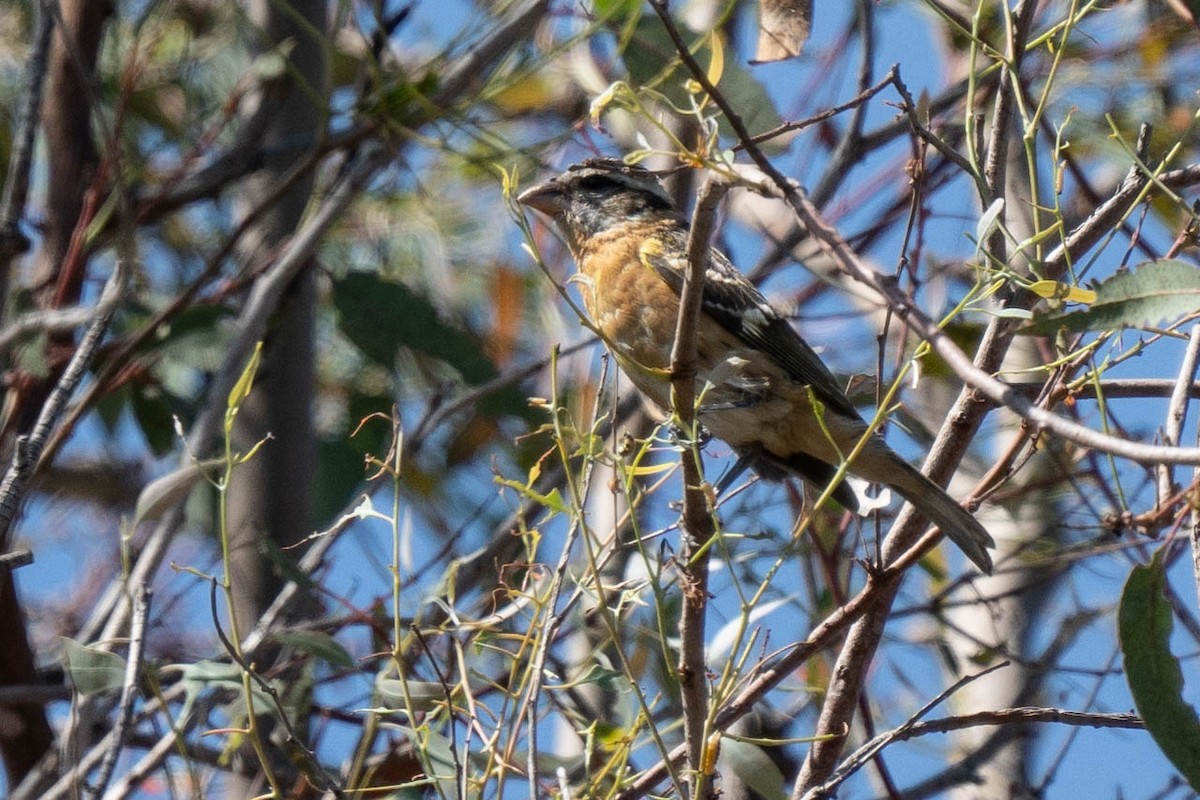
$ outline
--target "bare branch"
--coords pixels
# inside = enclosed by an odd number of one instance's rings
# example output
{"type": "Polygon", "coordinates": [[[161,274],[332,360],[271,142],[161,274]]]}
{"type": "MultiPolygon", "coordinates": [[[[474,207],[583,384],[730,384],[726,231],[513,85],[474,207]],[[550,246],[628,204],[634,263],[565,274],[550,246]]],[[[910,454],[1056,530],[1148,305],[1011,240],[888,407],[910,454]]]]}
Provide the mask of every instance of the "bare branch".
{"type": "Polygon", "coordinates": [[[983,726],[1024,725],[1035,723],[1063,724],[1067,726],[1142,730],[1145,724],[1138,715],[1115,713],[1085,712],[1039,707],[1019,707],[948,717],[922,722],[914,721],[874,738],[845,760],[844,765],[829,782],[805,795],[806,799],[820,797],[844,780],[843,769],[887,745],[897,741],[904,741],[927,735],[983,726]]]}
{"type": "Polygon", "coordinates": [[[145,641],[145,633],[151,594],[143,583],[137,586],[133,594],[133,608],[125,675],[118,705],[117,719],[113,731],[112,742],[105,750],[96,781],[84,795],[99,799],[103,795],[112,777],[117,761],[130,731],[134,702],[139,692],[142,657],[145,641]]]}
{"type": "MultiPolygon", "coordinates": [[[[1167,446],[1178,446],[1181,440],[1182,430],[1186,416],[1188,402],[1200,357],[1200,325],[1194,325],[1190,331],[1188,345],[1181,363],[1177,380],[1171,395],[1163,435],[1163,444],[1167,446]]],[[[1173,492],[1173,471],[1169,465],[1163,463],[1159,468],[1159,505],[1164,504],[1173,492]]]]}
{"type": "Polygon", "coordinates": [[[42,94],[48,67],[52,18],[42,2],[33,3],[34,28],[29,59],[26,66],[24,89],[16,110],[16,128],[11,149],[6,181],[0,201],[0,308],[5,307],[8,294],[9,265],[12,258],[28,250],[29,242],[20,229],[28,193],[34,150],[34,140],[40,117],[38,112],[42,102],[42,94]]]}
{"type": "Polygon", "coordinates": [[[825,783],[809,790],[804,796],[803,800],[810,800],[831,795],[847,779],[875,757],[889,744],[907,737],[922,717],[963,687],[995,671],[1010,666],[1006,661],[991,666],[979,672],[962,677],[923,706],[901,725],[892,731],[876,736],[842,761],[841,765],[825,783]]]}
{"type": "Polygon", "coordinates": [[[671,356],[671,405],[685,442],[680,454],[684,486],[679,572],[683,598],[679,627],[681,636],[679,676],[684,718],[684,736],[692,784],[691,796],[698,799],[709,797],[712,790],[712,774],[703,766],[711,760],[707,758],[708,681],[705,657],[705,628],[708,600],[710,542],[716,531],[712,510],[705,490],[702,457],[699,450],[696,414],[697,329],[700,320],[705,279],[709,264],[710,241],[716,212],[727,186],[716,174],[710,174],[702,186],[694,213],[687,244],[688,267],[681,290],[679,314],[671,356]]]}
{"type": "Polygon", "coordinates": [[[91,323],[79,343],[72,357],[43,406],[33,429],[27,437],[20,437],[14,449],[13,461],[0,485],[0,552],[7,550],[11,526],[43,447],[65,408],[68,400],[83,376],[106,330],[123,288],[127,267],[123,259],[118,258],[104,289],[91,323]]]}

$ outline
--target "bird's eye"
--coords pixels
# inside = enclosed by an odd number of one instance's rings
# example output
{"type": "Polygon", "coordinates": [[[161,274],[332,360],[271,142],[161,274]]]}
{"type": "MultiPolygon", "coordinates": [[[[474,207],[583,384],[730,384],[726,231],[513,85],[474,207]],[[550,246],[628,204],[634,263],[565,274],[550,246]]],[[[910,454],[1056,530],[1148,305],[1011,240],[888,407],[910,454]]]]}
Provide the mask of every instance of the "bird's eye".
{"type": "Polygon", "coordinates": [[[611,187],[614,183],[608,178],[601,175],[590,175],[582,178],[579,182],[579,187],[586,191],[601,191],[611,187]]]}

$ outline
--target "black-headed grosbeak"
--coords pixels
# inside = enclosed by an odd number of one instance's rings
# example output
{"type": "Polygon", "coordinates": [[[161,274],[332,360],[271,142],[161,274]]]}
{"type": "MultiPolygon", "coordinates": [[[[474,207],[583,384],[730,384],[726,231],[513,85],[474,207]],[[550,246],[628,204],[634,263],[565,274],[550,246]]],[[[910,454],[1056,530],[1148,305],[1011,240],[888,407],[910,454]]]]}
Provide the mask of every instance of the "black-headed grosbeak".
{"type": "MultiPolygon", "coordinates": [[[[837,468],[867,434],[868,426],[818,355],[720,251],[710,250],[697,333],[699,420],[712,435],[725,441],[764,477],[777,480],[792,472],[821,487],[831,483],[837,468]]],[[[613,159],[590,159],[521,194],[518,201],[549,216],[566,240],[582,276],[582,294],[586,310],[625,373],[639,390],[662,409],[670,409],[669,367],[685,270],[688,224],[656,177],[645,169],[613,159]]],[[[934,483],[891,450],[880,435],[871,435],[847,468],[856,476],[892,487],[949,536],[980,569],[990,574],[992,538],[977,520],[934,483]]],[[[845,507],[857,510],[857,495],[843,482],[833,495],[845,507]]]]}

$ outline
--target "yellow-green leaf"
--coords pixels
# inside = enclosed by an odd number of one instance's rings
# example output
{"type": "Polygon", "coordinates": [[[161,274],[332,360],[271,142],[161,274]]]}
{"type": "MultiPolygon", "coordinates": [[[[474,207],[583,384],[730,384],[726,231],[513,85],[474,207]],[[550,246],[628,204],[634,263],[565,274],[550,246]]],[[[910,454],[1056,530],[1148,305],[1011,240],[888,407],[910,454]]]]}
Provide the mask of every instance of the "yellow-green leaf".
{"type": "Polygon", "coordinates": [[[714,30],[710,36],[709,41],[712,54],[707,73],[707,77],[710,83],[714,86],[718,85],[724,73],[725,62],[723,41],[719,32],[714,30]]]}
{"type": "Polygon", "coordinates": [[[228,395],[227,410],[234,411],[244,402],[252,390],[254,378],[261,360],[262,342],[256,344],[254,351],[241,375],[228,395]]]}
{"type": "Polygon", "coordinates": [[[1095,291],[1050,280],[1041,280],[1034,283],[1030,286],[1030,290],[1037,295],[1046,299],[1057,299],[1077,303],[1090,304],[1096,301],[1097,295],[1095,291]]]}

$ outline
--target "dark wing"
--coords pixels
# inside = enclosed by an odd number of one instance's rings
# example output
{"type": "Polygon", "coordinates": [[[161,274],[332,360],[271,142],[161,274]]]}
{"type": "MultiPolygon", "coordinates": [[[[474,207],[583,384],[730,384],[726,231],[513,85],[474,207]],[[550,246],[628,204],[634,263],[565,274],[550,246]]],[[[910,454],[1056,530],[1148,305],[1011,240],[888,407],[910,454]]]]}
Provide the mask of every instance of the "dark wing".
{"type": "MultiPolygon", "coordinates": [[[[837,473],[837,468],[820,460],[798,452],[787,458],[779,458],[758,447],[752,446],[736,448],[740,460],[753,469],[762,479],[770,481],[780,481],[792,474],[797,475],[814,487],[827,487],[832,483],[837,473]]],[[[845,509],[857,512],[860,506],[858,497],[850,483],[843,479],[838,484],[833,491],[832,497],[845,509]]],[[[737,477],[732,472],[722,479],[722,484],[726,483],[728,477],[737,477]]]]}
{"type": "MultiPolygon", "coordinates": [[[[704,312],[751,347],[768,355],[798,383],[811,386],[816,397],[832,410],[857,419],[859,414],[835,378],[816,353],[799,335],[791,325],[772,308],[762,293],[740,273],[723,253],[712,248],[702,298],[702,308],[704,312]]],[[[655,270],[674,291],[681,294],[685,265],[682,258],[666,255],[684,252],[686,245],[686,231],[675,231],[682,241],[667,244],[651,240],[640,250],[643,261],[655,270]]]]}

